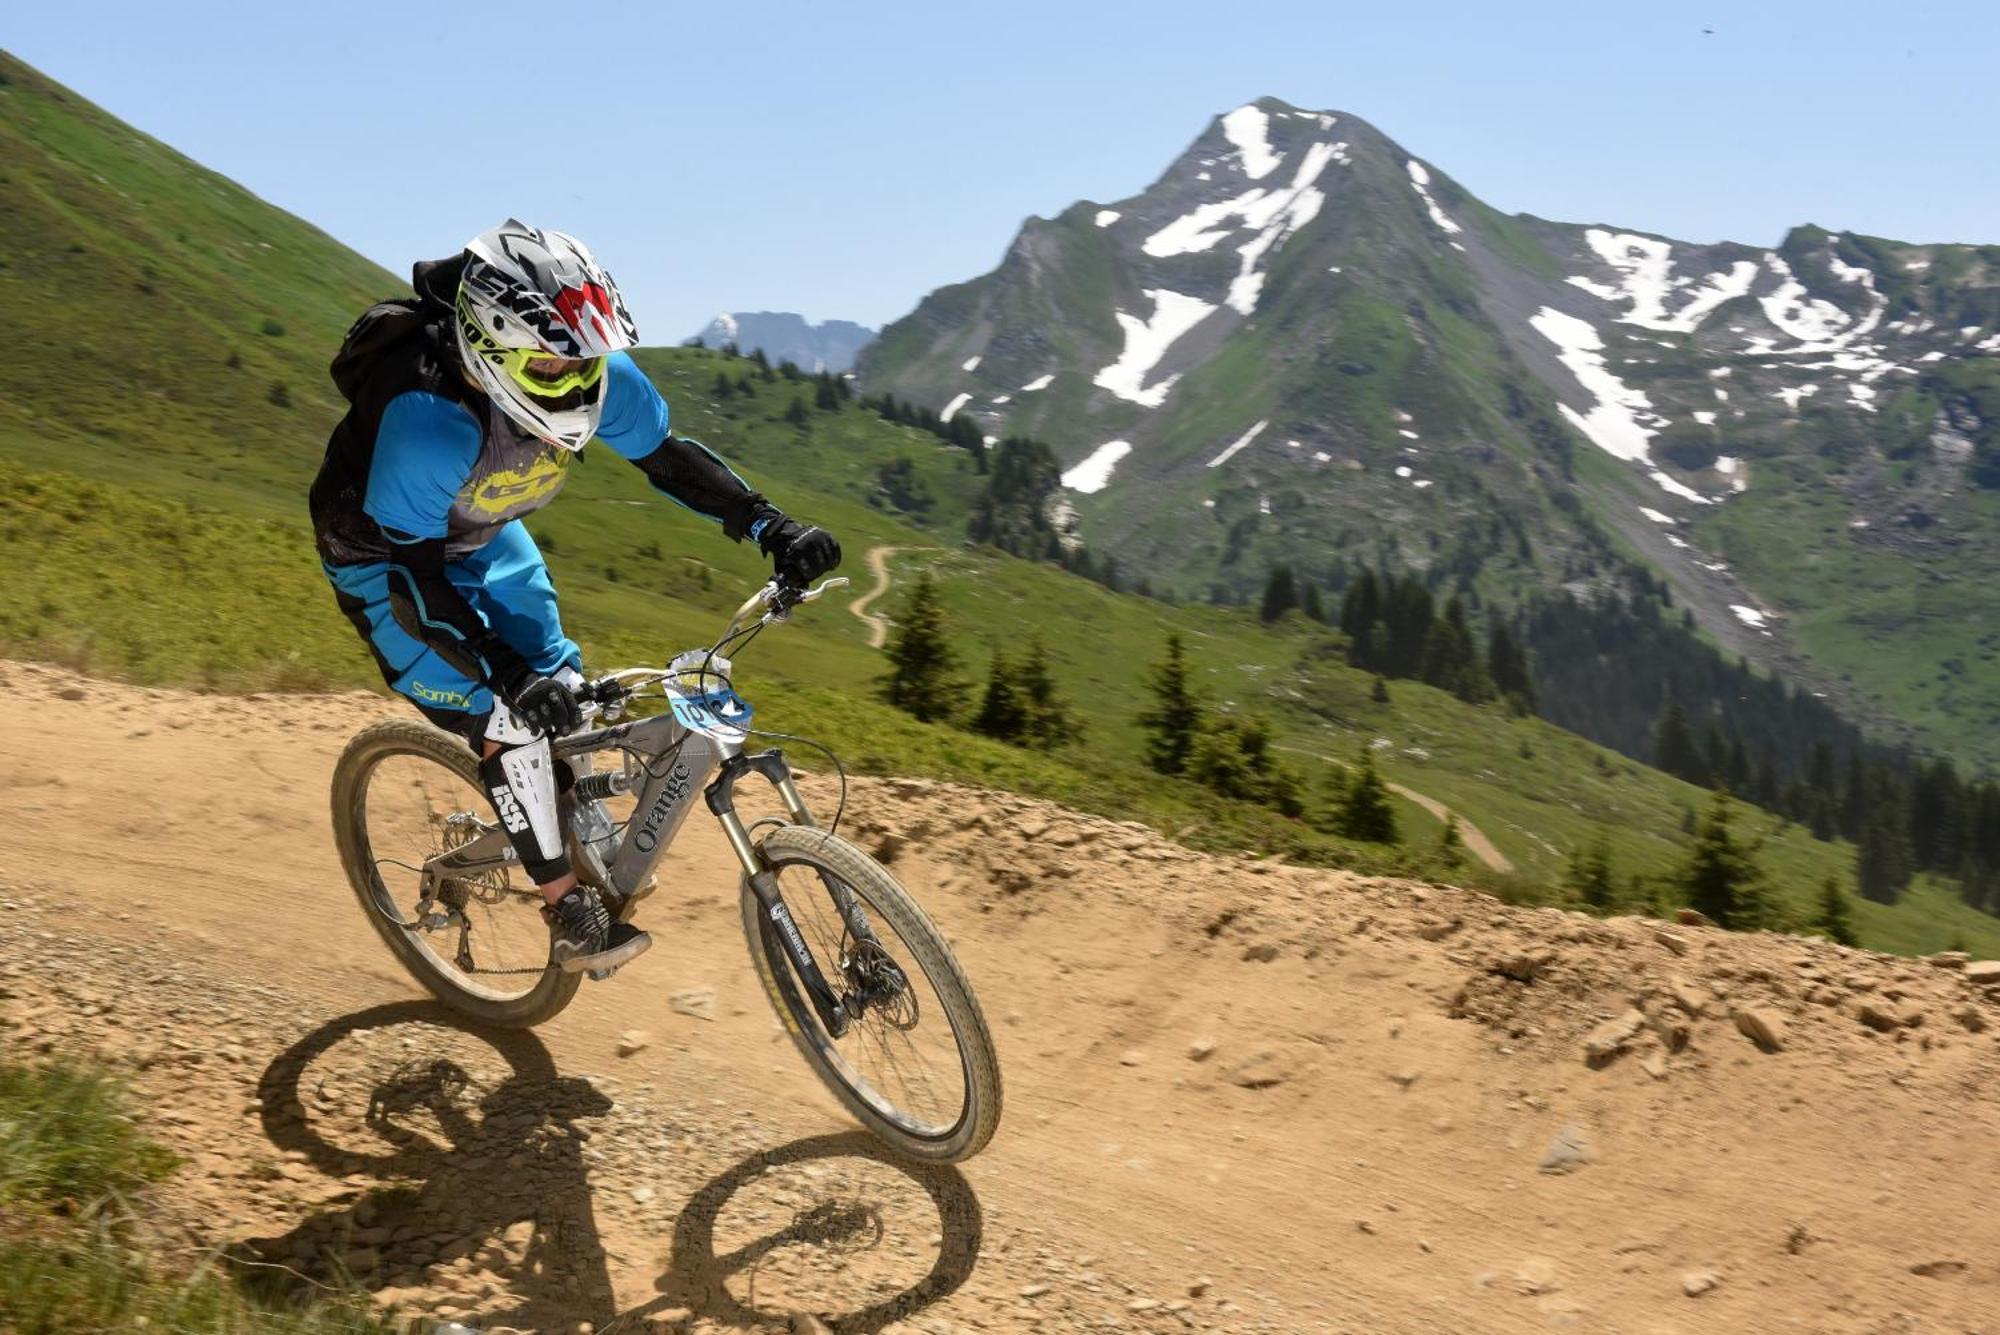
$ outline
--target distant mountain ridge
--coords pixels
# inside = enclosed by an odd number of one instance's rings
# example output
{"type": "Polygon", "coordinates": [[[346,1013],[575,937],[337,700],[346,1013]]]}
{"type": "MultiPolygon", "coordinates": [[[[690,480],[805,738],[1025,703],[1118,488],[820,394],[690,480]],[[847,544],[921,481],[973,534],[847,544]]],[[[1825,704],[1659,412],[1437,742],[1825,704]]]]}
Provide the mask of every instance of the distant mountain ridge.
{"type": "Polygon", "coordinates": [[[1180,594],[1243,599],[1282,561],[1335,588],[1362,563],[1412,567],[1502,607],[1558,589],[1609,594],[1635,559],[1657,570],[1714,639],[1879,719],[1896,718],[2000,765],[2000,246],[1916,245],[1799,226],[1777,246],[1691,245],[1648,233],[1499,214],[1361,119],[1265,99],[1218,116],[1150,187],[1124,201],[1080,201],[1052,219],[1029,218],[995,271],[933,293],[868,347],[857,368],[866,388],[969,415],[989,434],[1032,433],[1057,447],[1085,540],[1180,594]]]}
{"type": "Polygon", "coordinates": [[[720,313],[693,338],[712,348],[734,343],[745,354],[761,350],[773,364],[788,360],[808,371],[844,372],[853,369],[857,355],[871,342],[878,332],[855,322],[834,319],[814,324],[794,312],[761,312],[720,313]]]}

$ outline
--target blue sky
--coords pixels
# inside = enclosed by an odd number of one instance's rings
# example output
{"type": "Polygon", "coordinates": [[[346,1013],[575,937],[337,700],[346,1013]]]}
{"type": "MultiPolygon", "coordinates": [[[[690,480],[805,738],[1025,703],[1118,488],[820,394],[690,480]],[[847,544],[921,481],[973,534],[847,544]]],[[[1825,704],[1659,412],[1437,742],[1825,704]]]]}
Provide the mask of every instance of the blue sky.
{"type": "Polygon", "coordinates": [[[719,309],[780,309],[880,323],[904,313],[928,290],[990,269],[1026,214],[1051,215],[1080,197],[1109,201],[1140,189],[1216,114],[1263,94],[1362,116],[1499,208],[1573,221],[1605,221],[1691,239],[1771,243],[1797,221],[1915,240],[2000,241],[2000,173],[1994,173],[2000,4],[1765,0],[1653,3],[1088,3],[604,4],[600,5],[81,3],[11,7],[0,29],[6,48],[144,129],[400,273],[414,257],[446,253],[508,213],[582,235],[620,278],[647,342],[677,342],[719,309]]]}

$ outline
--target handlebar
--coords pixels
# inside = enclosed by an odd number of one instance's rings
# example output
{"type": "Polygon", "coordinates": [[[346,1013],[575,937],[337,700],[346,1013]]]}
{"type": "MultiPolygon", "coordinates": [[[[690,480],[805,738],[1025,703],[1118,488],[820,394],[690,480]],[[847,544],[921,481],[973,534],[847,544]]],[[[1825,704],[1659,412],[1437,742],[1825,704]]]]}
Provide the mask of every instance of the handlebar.
{"type": "MultiPolygon", "coordinates": [[[[801,588],[774,578],[756,591],[733,614],[726,630],[708,654],[713,657],[755,619],[762,625],[787,620],[794,607],[817,600],[833,590],[849,586],[847,577],[831,577],[810,588],[801,588]]],[[[590,715],[615,708],[649,681],[663,679],[670,669],[629,669],[613,673],[586,684],[575,693],[590,715]]]]}
{"type": "Polygon", "coordinates": [[[809,589],[797,587],[775,578],[754,593],[737,609],[719,643],[725,642],[741,630],[750,618],[761,613],[765,622],[787,620],[793,607],[816,600],[832,590],[846,586],[851,582],[845,577],[832,577],[809,589]]]}

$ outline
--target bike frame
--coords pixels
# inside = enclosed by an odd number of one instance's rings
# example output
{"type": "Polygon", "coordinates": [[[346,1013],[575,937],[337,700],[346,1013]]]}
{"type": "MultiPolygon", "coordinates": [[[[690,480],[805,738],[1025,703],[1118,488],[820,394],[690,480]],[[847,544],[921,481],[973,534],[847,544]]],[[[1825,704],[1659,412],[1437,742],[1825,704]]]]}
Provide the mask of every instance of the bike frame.
{"type": "MultiPolygon", "coordinates": [[[[763,914],[771,923],[830,1036],[841,1038],[851,1021],[850,1008],[834,990],[783,901],[774,871],[764,863],[735,808],[734,788],[743,774],[755,772],[773,785],[792,824],[815,826],[781,750],[772,749],[749,755],[742,749],[746,733],[710,716],[715,726],[688,727],[674,711],[651,717],[578,732],[555,741],[551,749],[557,758],[583,757],[600,750],[620,747],[638,758],[643,780],[636,789],[636,802],[622,836],[605,863],[610,890],[628,900],[644,885],[692,812],[697,790],[719,823],[763,914]]],[[[426,886],[449,877],[504,869],[519,859],[504,830],[497,825],[459,848],[435,855],[423,865],[426,886]]],[[[852,894],[828,877],[826,885],[844,922],[858,939],[875,940],[852,894]]],[[[706,713],[697,707],[690,716],[701,718],[706,713]]]]}

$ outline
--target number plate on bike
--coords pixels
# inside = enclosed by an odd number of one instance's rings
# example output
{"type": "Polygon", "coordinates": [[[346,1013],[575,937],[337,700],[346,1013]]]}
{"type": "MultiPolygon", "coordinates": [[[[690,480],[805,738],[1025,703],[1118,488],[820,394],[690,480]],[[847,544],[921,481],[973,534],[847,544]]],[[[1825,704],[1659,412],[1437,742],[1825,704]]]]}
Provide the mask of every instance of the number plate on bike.
{"type": "Polygon", "coordinates": [[[732,690],[723,689],[697,694],[672,694],[671,704],[674,715],[681,724],[692,731],[723,734],[740,737],[747,734],[752,718],[751,705],[732,690]]]}

